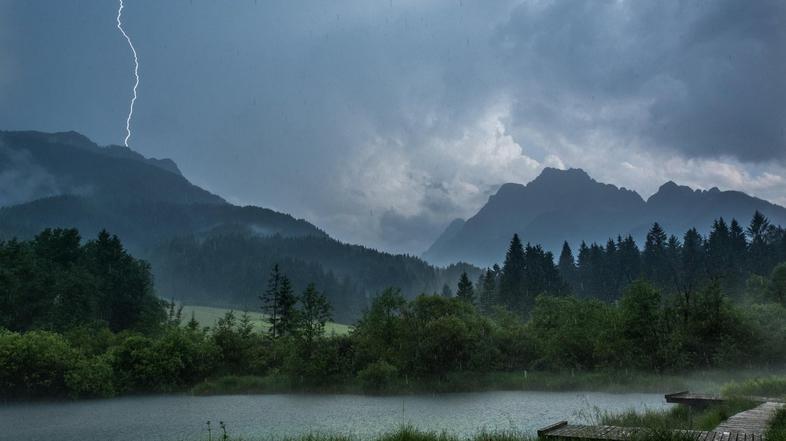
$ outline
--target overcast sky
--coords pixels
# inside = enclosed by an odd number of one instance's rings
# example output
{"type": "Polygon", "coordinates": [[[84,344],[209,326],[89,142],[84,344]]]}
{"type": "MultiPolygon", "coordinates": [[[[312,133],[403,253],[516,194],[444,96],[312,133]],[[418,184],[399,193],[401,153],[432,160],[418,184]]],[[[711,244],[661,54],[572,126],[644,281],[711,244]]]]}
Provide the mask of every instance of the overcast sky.
{"type": "MultiPolygon", "coordinates": [[[[355,1],[125,0],[124,23],[139,53],[141,81],[129,145],[147,156],[173,158],[190,180],[234,202],[269,207],[307,219],[341,240],[419,255],[452,218],[472,216],[501,182],[529,182],[545,166],[583,168],[598,180],[634,189],[646,198],[667,180],[702,188],[738,189],[786,205],[786,1],[617,1],[359,0],[355,1]]],[[[112,0],[0,0],[0,129],[77,130],[101,144],[122,143],[133,78],[131,51],[115,26],[117,3],[112,0]]]]}

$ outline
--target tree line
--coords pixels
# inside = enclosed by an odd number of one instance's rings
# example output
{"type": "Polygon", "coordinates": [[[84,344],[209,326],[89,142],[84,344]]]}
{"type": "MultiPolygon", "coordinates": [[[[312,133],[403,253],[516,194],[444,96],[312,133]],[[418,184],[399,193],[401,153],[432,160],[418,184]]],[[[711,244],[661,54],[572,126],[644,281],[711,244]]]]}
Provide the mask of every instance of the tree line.
{"type": "Polygon", "coordinates": [[[735,300],[741,300],[745,294],[763,296],[782,303],[786,300],[782,293],[766,288],[767,280],[778,263],[786,260],[786,233],[782,227],[771,225],[765,216],[756,211],[745,230],[734,218],[729,224],[722,218],[715,220],[706,238],[693,228],[684,233],[681,239],[674,235],[668,235],[658,223],[653,224],[647,234],[642,250],[630,235],[609,240],[605,245],[581,243],[576,257],[566,241],[556,262],[552,254],[543,250],[539,245],[523,245],[517,234],[513,236],[502,267],[496,265],[483,271],[474,285],[478,306],[487,312],[498,306],[525,315],[531,311],[536,297],[541,294],[554,295],[572,294],[582,298],[592,298],[610,302],[619,300],[626,287],[640,279],[646,280],[666,295],[680,295],[688,305],[698,291],[716,283],[724,294],[735,300]]]}
{"type": "Polygon", "coordinates": [[[146,332],[153,330],[165,319],[162,303],[156,296],[149,264],[130,256],[117,236],[101,231],[96,238],[83,244],[79,232],[74,229],[45,229],[29,241],[10,240],[0,242],[0,328],[22,331],[41,329],[60,331],[101,320],[113,332],[130,329],[146,332]]]}
{"type": "Polygon", "coordinates": [[[76,230],[46,230],[30,241],[0,242],[0,327],[0,394],[5,398],[48,396],[108,396],[125,393],[179,391],[238,378],[254,378],[263,390],[335,389],[343,385],[370,391],[395,391],[419,381],[449,382],[458,377],[470,382],[479,375],[530,370],[564,371],[631,370],[670,372],[700,368],[780,365],[786,360],[786,263],[775,263],[782,259],[783,231],[767,225],[761,243],[756,237],[758,219],[744,233],[745,253],[732,255],[731,250],[743,251],[736,228],[718,220],[708,236],[674,241],[654,225],[641,252],[632,241],[628,263],[612,265],[610,256],[621,256],[620,247],[600,247],[603,265],[590,266],[581,256],[570,266],[567,257],[556,264],[551,254],[514,236],[501,267],[488,268],[475,283],[465,271],[457,281],[454,295],[424,294],[409,299],[397,288],[385,288],[373,297],[348,335],[328,335],[324,325],[331,317],[330,298],[313,284],[297,290],[283,269],[273,264],[265,282],[257,285],[255,307],[267,313],[269,325],[262,333],[254,329],[248,315],[229,312],[211,328],[182,317],[175,305],[155,298],[149,266],[127,254],[119,240],[105,232],[83,245],[76,230]],[[616,294],[595,297],[583,287],[592,287],[591,280],[611,280],[624,279],[616,294]],[[717,269],[718,264],[740,272],[730,275],[717,269]],[[762,255],[769,263],[760,266],[753,256],[762,255]],[[721,243],[727,251],[719,257],[721,243]]]}
{"type": "Polygon", "coordinates": [[[479,268],[463,263],[437,268],[414,256],[396,255],[381,252],[360,246],[344,244],[327,237],[283,237],[278,235],[264,236],[244,231],[222,230],[203,236],[186,236],[173,239],[162,244],[151,253],[151,261],[159,291],[182,302],[245,309],[256,308],[260,287],[266,283],[268,269],[276,265],[285,270],[295,291],[303,291],[311,282],[319,287],[329,299],[336,319],[345,323],[355,322],[369,305],[369,299],[385,288],[392,286],[399,287],[410,299],[421,292],[436,292],[446,284],[454,285],[463,271],[474,277],[481,272],[479,268]]]}

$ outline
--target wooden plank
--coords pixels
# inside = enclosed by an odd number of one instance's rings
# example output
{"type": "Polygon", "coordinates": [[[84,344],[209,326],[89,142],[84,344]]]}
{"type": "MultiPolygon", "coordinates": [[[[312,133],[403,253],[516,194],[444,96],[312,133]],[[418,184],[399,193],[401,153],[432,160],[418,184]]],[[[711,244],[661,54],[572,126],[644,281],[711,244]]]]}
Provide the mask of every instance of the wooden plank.
{"type": "Polygon", "coordinates": [[[569,423],[568,422],[563,420],[537,430],[537,436],[541,436],[551,431],[560,427],[565,426],[569,423]]]}
{"type": "MultiPolygon", "coordinates": [[[[622,441],[628,441],[633,437],[648,429],[636,427],[626,427],[602,425],[595,426],[585,425],[572,425],[561,421],[537,430],[539,438],[547,440],[622,441]]],[[[753,433],[744,431],[732,430],[721,431],[717,430],[711,431],[701,431],[685,429],[673,430],[677,434],[684,435],[693,441],[761,441],[761,433],[753,433]]]]}
{"type": "Polygon", "coordinates": [[[683,404],[697,407],[701,407],[725,401],[725,399],[719,395],[709,394],[691,393],[686,391],[677,393],[667,394],[664,396],[667,403],[683,404]]]}
{"type": "Polygon", "coordinates": [[[741,412],[730,417],[715,428],[716,431],[725,432],[763,433],[767,428],[770,421],[778,410],[783,407],[782,403],[767,402],[760,405],[753,409],[741,412]]]}
{"type": "Polygon", "coordinates": [[[610,440],[622,440],[626,439],[624,433],[624,428],[620,427],[614,427],[608,432],[607,432],[605,436],[610,440]]]}

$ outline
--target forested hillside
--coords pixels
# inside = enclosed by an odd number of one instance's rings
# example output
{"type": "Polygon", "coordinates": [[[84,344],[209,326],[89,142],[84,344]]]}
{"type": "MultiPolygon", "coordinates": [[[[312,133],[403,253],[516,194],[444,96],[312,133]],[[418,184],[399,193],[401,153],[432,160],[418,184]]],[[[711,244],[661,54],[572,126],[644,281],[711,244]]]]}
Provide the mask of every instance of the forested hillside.
{"type": "Polygon", "coordinates": [[[704,236],[694,227],[679,236],[668,234],[658,222],[652,225],[641,249],[632,236],[618,237],[602,244],[582,242],[576,257],[566,241],[556,264],[550,252],[546,252],[538,245],[523,245],[518,235],[513,235],[502,267],[495,265],[485,271],[478,282],[480,306],[490,312],[496,305],[524,314],[531,312],[537,296],[544,294],[557,296],[572,292],[576,297],[597,299],[610,303],[620,299],[628,286],[638,280],[645,280],[676,302],[688,308],[699,298],[701,292],[712,287],[734,301],[752,303],[786,301],[786,293],[780,288],[773,288],[766,279],[771,276],[776,280],[786,276],[785,272],[775,272],[776,265],[786,260],[786,230],[772,223],[757,210],[745,229],[735,218],[728,222],[721,217],[713,222],[708,235],[704,236]]]}
{"type": "Polygon", "coordinates": [[[123,238],[125,246],[134,256],[150,260],[158,283],[157,294],[164,298],[232,308],[253,308],[270,268],[277,263],[287,270],[296,288],[303,289],[312,281],[330,297],[336,319],[350,322],[358,317],[375,293],[387,286],[400,286],[409,298],[425,292],[440,292],[445,284],[454,285],[463,270],[476,276],[480,270],[466,265],[436,268],[416,257],[383,253],[368,248],[340,243],[309,222],[267,209],[253,206],[236,206],[188,182],[173,161],[146,158],[130,149],[119,146],[100,147],[79,133],[0,132],[0,178],[4,184],[0,191],[0,239],[31,238],[46,228],[75,228],[88,238],[105,229],[123,238]]]}
{"type": "MultiPolygon", "coordinates": [[[[605,296],[608,301],[571,294],[571,287],[581,287],[585,280],[607,280],[616,273],[603,266],[588,267],[566,286],[555,263],[539,246],[525,245],[514,235],[503,266],[488,272],[474,285],[464,273],[454,295],[424,294],[408,300],[396,287],[378,292],[347,335],[325,333],[334,312],[324,291],[312,282],[298,290],[280,265],[266,271],[256,304],[270,324],[260,333],[247,315],[228,312],[209,329],[154,296],[150,267],[129,255],[118,238],[104,232],[84,243],[76,230],[44,230],[32,240],[0,242],[0,398],[89,397],[151,392],[234,393],[330,390],[384,392],[527,387],[527,377],[550,372],[574,387],[580,379],[613,377],[617,381],[634,381],[640,373],[674,373],[697,369],[781,366],[786,359],[786,262],[771,266],[784,256],[784,230],[768,226],[760,215],[750,225],[742,256],[730,260],[731,250],[718,254],[713,248],[736,235],[719,220],[700,255],[725,259],[748,282],[738,291],[728,291],[729,280],[706,265],[696,265],[694,249],[668,239],[654,226],[639,263],[675,264],[676,274],[699,274],[691,284],[673,285],[673,281],[657,278],[671,273],[640,271],[632,283],[625,283],[619,297],[605,296]],[[757,265],[759,253],[765,257],[767,265],[757,265]],[[667,256],[676,249],[679,261],[667,256]]],[[[219,243],[232,244],[224,235],[202,243],[218,253],[204,264],[217,265],[223,256],[219,243]]],[[[275,246],[287,248],[287,240],[279,239],[275,246]]],[[[566,252],[562,264],[571,266],[566,252]]]]}
{"type": "Polygon", "coordinates": [[[258,301],[257,297],[265,285],[268,270],[277,264],[289,275],[296,290],[303,290],[309,282],[314,282],[327,296],[334,308],[336,321],[350,323],[356,319],[377,293],[390,286],[400,287],[409,298],[425,293],[441,293],[444,285],[455,286],[462,272],[467,272],[475,278],[480,274],[479,268],[465,264],[456,264],[443,268],[434,267],[416,257],[384,253],[361,246],[344,244],[327,237],[302,237],[262,236],[245,229],[223,229],[201,236],[179,237],[162,243],[150,256],[160,294],[184,301],[205,304],[217,304],[243,308],[253,307],[258,301]]]}

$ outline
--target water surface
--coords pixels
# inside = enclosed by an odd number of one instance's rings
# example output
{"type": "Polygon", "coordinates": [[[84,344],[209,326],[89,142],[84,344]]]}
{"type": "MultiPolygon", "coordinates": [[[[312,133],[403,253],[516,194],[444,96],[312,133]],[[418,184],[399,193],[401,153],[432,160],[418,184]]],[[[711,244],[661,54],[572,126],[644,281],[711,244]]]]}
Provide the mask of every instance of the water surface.
{"type": "Polygon", "coordinates": [[[220,396],[201,397],[187,396],[164,396],[134,397],[72,402],[11,404],[0,405],[0,439],[20,441],[174,441],[207,439],[205,422],[211,420],[215,434],[219,421],[225,421],[231,435],[255,439],[267,439],[313,432],[347,434],[365,437],[393,430],[404,424],[431,431],[445,431],[466,437],[482,430],[510,430],[533,433],[538,428],[563,419],[575,422],[584,420],[596,410],[657,409],[667,407],[662,394],[615,394],[591,392],[483,392],[375,397],[356,395],[313,395],[299,394],[220,396]]]}

